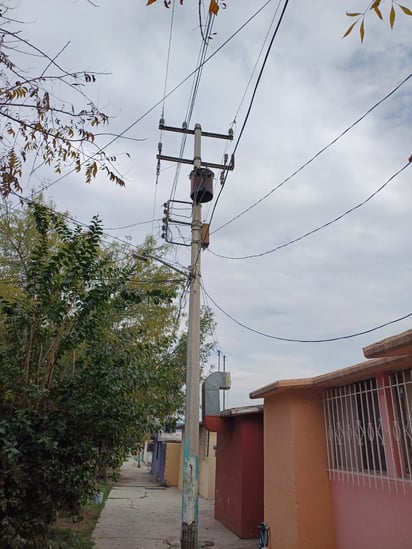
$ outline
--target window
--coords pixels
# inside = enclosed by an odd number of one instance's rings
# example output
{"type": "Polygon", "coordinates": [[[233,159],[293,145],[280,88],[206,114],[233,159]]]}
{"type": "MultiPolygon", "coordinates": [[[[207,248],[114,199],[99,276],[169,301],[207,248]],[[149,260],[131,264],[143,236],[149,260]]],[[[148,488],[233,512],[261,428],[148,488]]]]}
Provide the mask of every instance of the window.
{"type": "Polygon", "coordinates": [[[393,435],[400,448],[401,454],[401,467],[406,475],[410,476],[412,473],[412,370],[405,370],[392,374],[392,381],[396,412],[393,422],[393,428],[392,426],[393,435]]]}
{"type": "Polygon", "coordinates": [[[384,438],[377,385],[374,378],[329,390],[323,395],[328,451],[328,464],[329,470],[343,472],[348,474],[363,473],[381,476],[386,475],[387,467],[385,453],[384,438]]]}
{"type": "Polygon", "coordinates": [[[412,370],[408,369],[390,374],[381,374],[375,379],[371,379],[327,390],[323,395],[323,399],[329,475],[332,479],[362,483],[377,487],[380,481],[382,487],[386,484],[389,489],[401,487],[404,491],[407,486],[412,487],[412,370]]]}

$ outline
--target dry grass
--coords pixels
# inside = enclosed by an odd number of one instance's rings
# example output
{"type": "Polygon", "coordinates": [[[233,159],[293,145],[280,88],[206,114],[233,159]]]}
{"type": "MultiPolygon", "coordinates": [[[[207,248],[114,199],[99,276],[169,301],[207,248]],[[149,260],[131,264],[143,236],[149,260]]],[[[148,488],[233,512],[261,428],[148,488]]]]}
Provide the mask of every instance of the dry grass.
{"type": "Polygon", "coordinates": [[[95,546],[92,540],[92,534],[100,514],[103,508],[112,486],[111,484],[103,484],[98,487],[103,493],[103,503],[96,503],[92,502],[83,508],[80,520],[74,522],[72,519],[61,517],[57,520],[53,528],[53,537],[50,545],[50,549],[91,549],[95,546]]]}

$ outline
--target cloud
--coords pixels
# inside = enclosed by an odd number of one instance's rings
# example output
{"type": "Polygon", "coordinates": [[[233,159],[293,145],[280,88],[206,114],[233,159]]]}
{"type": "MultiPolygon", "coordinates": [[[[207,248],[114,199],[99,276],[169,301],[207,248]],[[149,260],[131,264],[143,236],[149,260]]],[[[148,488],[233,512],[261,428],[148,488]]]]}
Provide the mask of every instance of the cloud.
{"type": "MultiPolygon", "coordinates": [[[[408,298],[412,263],[410,257],[410,169],[401,174],[366,205],[327,228],[274,253],[246,260],[221,259],[210,252],[232,256],[257,255],[283,244],[323,224],[363,201],[406,163],[412,149],[410,134],[410,81],[336,143],[256,207],[217,232],[213,231],[253,204],[299,168],[406,77],[411,68],[410,20],[400,16],[393,32],[373,15],[367,19],[365,43],[361,46],[357,32],[342,41],[348,22],[341,3],[314,2],[289,5],[268,59],[236,157],[236,169],[230,173],[213,216],[210,251],[202,254],[202,277],[207,291],[222,309],[247,326],[275,336],[317,340],[365,330],[412,311],[408,298]]],[[[114,116],[108,130],[118,134],[161,101],[126,135],[147,140],[140,143],[118,140],[109,148],[119,158],[117,165],[127,179],[127,189],[118,189],[100,177],[88,187],[73,175],[49,188],[47,194],[64,210],[87,222],[98,211],[106,226],[115,227],[162,218],[162,204],[172,195],[176,167],[163,161],[160,178],[156,186],[156,156],[160,133],[157,125],[163,109],[167,124],[180,127],[188,111],[192,78],[161,103],[167,73],[167,91],[173,89],[196,67],[202,43],[195,1],[176,6],[168,66],[169,37],[172,12],[158,3],[149,8],[133,0],[102,1],[97,9],[84,2],[41,0],[35,3],[20,2],[18,16],[32,22],[23,31],[53,57],[67,41],[71,42],[58,60],[67,67],[109,72],[89,90],[93,98],[114,116]]],[[[248,392],[277,379],[310,376],[362,361],[361,346],[411,327],[408,320],[362,337],[323,344],[281,343],[243,329],[213,306],[218,323],[217,338],[232,373],[232,388],[226,399],[231,405],[248,404],[248,392]]],[[[199,121],[205,130],[225,133],[236,116],[235,141],[246,114],[257,73],[252,73],[276,6],[272,2],[205,65],[193,107],[192,125],[199,121]]],[[[230,2],[214,21],[208,55],[213,53],[260,7],[253,2],[230,2]]],[[[219,140],[202,139],[202,157],[220,163],[226,145],[219,140]]],[[[151,223],[113,233],[138,245],[151,230],[151,223]]],[[[174,197],[189,201],[189,166],[182,166],[174,197]]],[[[178,155],[182,140],[178,133],[163,133],[163,154],[178,155]]],[[[189,249],[180,246],[176,252],[181,264],[189,265],[189,249]]],[[[184,155],[193,157],[193,141],[188,137],[184,155]]],[[[211,206],[202,207],[205,221],[210,217],[211,206]]],[[[155,237],[160,237],[159,221],[153,223],[155,237]]],[[[217,179],[215,197],[221,188],[217,179]]],[[[43,173],[53,182],[52,173],[43,173]]],[[[188,239],[189,228],[182,228],[188,239]]]]}

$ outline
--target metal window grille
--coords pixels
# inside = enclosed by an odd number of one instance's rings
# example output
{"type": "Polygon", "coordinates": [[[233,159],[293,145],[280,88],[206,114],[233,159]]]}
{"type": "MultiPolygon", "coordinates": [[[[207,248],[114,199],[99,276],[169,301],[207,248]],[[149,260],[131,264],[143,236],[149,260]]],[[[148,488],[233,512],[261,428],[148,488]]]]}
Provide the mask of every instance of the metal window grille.
{"type": "Polygon", "coordinates": [[[412,484],[412,370],[407,370],[377,379],[370,379],[347,385],[330,389],[324,393],[323,399],[329,474],[331,479],[378,487],[386,487],[398,490],[412,484]]]}

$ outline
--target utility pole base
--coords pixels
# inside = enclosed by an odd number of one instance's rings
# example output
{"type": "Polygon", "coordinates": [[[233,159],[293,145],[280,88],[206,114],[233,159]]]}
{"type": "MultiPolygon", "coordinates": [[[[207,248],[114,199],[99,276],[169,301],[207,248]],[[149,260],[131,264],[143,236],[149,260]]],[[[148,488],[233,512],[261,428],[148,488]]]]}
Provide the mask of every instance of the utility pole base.
{"type": "Polygon", "coordinates": [[[181,549],[198,549],[197,536],[197,526],[195,522],[192,522],[190,525],[186,523],[182,523],[181,534],[181,549]]]}

